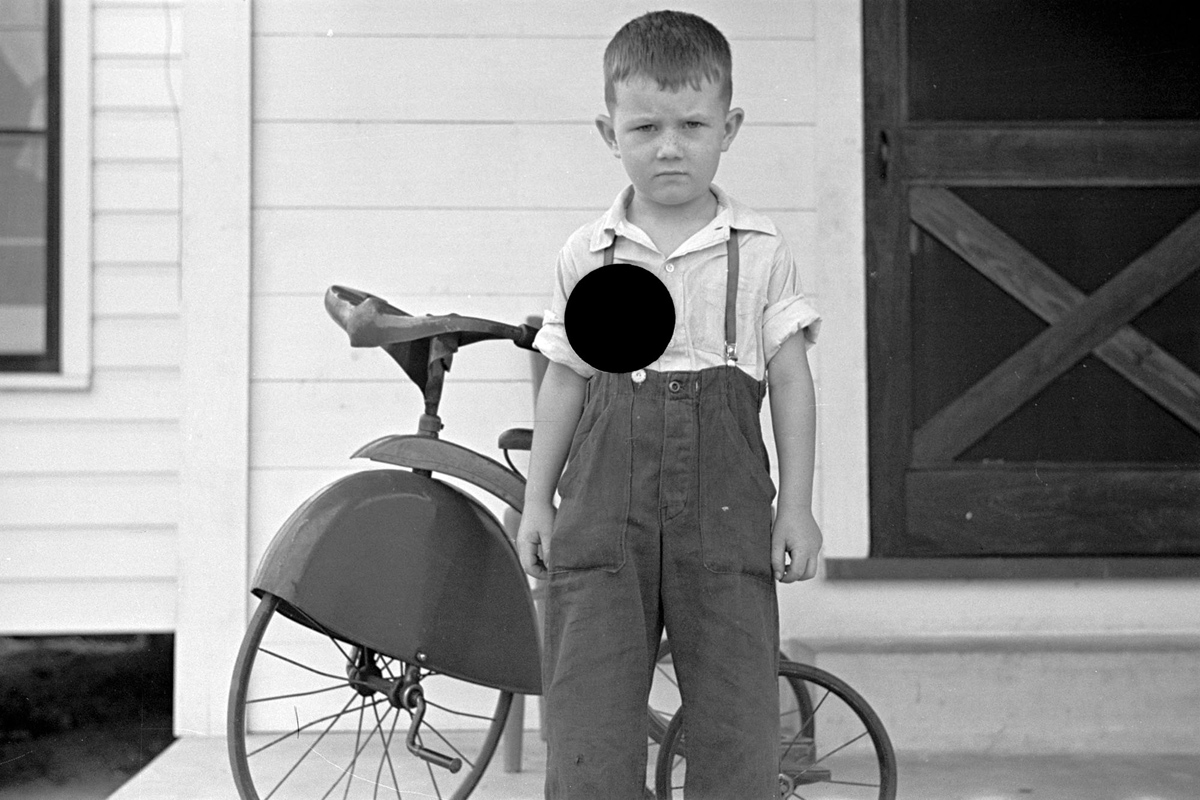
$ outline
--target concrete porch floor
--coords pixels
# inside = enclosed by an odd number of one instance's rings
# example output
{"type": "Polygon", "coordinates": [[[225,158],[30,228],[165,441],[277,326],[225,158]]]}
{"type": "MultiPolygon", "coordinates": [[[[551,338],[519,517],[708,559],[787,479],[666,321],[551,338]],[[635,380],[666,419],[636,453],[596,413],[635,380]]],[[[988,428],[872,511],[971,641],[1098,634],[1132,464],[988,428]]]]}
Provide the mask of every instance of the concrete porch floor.
{"type": "MultiPolygon", "coordinates": [[[[1124,755],[1000,756],[977,754],[921,754],[899,753],[899,797],[903,800],[1143,800],[1195,800],[1200,797],[1200,755],[1124,755]]],[[[237,800],[226,754],[226,741],[221,738],[187,737],[179,740],[109,798],[113,800],[237,800]]],[[[506,774],[499,752],[472,797],[481,800],[534,800],[543,796],[544,748],[534,732],[526,735],[524,772],[506,774]]]]}

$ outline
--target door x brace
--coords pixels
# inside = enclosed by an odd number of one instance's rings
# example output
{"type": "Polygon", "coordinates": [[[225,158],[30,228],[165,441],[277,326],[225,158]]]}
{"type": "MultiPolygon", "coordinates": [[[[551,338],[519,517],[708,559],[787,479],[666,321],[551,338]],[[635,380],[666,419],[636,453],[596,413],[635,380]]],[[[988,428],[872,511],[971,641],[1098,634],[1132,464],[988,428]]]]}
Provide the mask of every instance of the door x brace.
{"type": "Polygon", "coordinates": [[[1088,297],[948,190],[938,187],[913,187],[909,194],[911,220],[1051,325],[938,413],[913,434],[912,461],[915,466],[949,462],[1090,352],[1200,433],[1200,377],[1130,325],[1130,321],[1200,268],[1200,211],[1193,215],[1088,297]]]}

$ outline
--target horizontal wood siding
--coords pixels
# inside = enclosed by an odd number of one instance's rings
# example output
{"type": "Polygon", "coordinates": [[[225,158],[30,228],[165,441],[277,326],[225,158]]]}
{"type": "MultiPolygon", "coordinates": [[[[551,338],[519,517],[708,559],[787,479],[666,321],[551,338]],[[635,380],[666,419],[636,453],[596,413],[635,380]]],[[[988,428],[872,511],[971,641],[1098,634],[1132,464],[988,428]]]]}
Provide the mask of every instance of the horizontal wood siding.
{"type": "Polygon", "coordinates": [[[90,389],[76,392],[10,392],[0,395],[0,606],[0,633],[168,631],[174,627],[180,444],[179,349],[179,149],[174,104],[180,95],[181,9],[178,3],[97,1],[93,3],[94,282],[94,370],[90,389]]]}

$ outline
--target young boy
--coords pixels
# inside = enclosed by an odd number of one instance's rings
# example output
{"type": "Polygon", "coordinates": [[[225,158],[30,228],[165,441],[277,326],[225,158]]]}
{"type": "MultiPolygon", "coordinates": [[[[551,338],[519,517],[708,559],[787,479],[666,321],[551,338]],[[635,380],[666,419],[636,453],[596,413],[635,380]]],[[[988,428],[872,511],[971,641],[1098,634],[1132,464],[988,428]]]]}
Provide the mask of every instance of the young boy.
{"type": "MultiPolygon", "coordinates": [[[[770,220],[741,205],[711,184],[720,159],[739,131],[745,113],[733,107],[729,44],[716,28],[693,14],[651,12],[623,26],[607,47],[604,62],[607,113],[595,121],[601,135],[632,181],[605,216],[572,234],[558,260],[554,296],[535,344],[551,361],[540,390],[518,550],[527,573],[548,580],[543,671],[548,745],[547,798],[642,798],[647,754],[646,704],[659,640],[666,626],[683,702],[687,748],[688,798],[765,798],[777,796],[779,729],[776,669],[779,639],[775,582],[812,578],[823,539],[811,511],[814,436],[814,390],[805,350],[815,339],[820,318],[803,297],[790,251],[770,220]],[[613,261],[643,267],[663,281],[674,303],[676,328],[663,354],[645,368],[623,373],[600,372],[576,355],[564,317],[567,299],[583,276],[613,261]],[[777,510],[758,418],[768,375],[780,481],[777,510]],[[562,499],[556,516],[552,500],[557,487],[562,499]]],[[[611,325],[635,324],[614,308],[611,325]]]]}

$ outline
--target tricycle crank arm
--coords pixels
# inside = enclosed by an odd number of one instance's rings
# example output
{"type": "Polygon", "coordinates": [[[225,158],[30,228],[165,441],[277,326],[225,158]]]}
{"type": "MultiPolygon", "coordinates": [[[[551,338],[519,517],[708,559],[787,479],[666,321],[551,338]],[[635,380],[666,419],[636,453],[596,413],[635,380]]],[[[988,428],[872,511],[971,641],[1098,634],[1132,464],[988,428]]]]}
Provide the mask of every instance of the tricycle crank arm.
{"type": "Polygon", "coordinates": [[[407,749],[415,756],[448,770],[452,773],[456,773],[461,769],[462,760],[456,757],[452,758],[425,747],[417,741],[418,731],[426,711],[426,705],[420,687],[413,686],[404,692],[404,705],[412,714],[412,719],[406,741],[407,749]]]}

